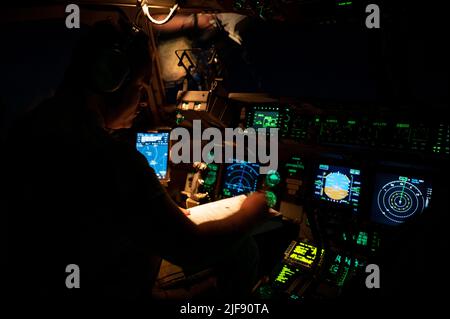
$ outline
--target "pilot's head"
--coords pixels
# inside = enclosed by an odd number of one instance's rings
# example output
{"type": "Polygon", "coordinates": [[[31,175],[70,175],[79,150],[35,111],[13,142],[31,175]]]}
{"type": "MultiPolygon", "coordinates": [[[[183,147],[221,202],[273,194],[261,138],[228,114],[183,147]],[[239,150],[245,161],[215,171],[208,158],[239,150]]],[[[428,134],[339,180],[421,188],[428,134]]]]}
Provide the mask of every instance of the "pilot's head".
{"type": "Polygon", "coordinates": [[[103,118],[105,126],[112,129],[126,128],[130,127],[139,110],[139,101],[144,84],[148,83],[151,73],[151,56],[149,50],[149,44],[147,34],[126,22],[121,21],[117,23],[108,20],[95,23],[80,43],[74,54],[72,62],[66,75],[64,87],[77,91],[89,96],[95,96],[99,102],[99,110],[103,118]]]}

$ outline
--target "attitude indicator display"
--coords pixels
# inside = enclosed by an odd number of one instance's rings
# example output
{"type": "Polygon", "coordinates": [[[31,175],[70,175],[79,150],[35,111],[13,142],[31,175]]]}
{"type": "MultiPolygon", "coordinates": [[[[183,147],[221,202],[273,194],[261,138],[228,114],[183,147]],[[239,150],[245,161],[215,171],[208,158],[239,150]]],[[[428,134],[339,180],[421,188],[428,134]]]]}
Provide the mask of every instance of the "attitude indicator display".
{"type": "Polygon", "coordinates": [[[320,164],[316,174],[314,194],[315,198],[318,199],[335,203],[339,205],[351,206],[356,213],[359,203],[361,180],[360,170],[346,167],[320,164]]]}

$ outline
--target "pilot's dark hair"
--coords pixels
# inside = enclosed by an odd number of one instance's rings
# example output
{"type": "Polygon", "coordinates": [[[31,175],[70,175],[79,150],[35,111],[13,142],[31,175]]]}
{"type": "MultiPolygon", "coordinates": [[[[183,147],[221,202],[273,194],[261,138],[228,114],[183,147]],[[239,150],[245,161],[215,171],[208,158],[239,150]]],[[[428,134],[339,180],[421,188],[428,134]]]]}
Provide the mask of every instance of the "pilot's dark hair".
{"type": "Polygon", "coordinates": [[[151,72],[151,53],[149,47],[149,39],[147,34],[132,24],[128,21],[120,20],[117,23],[112,20],[102,20],[92,25],[86,33],[82,36],[78,45],[73,53],[71,62],[66,72],[64,80],[61,88],[66,89],[72,89],[87,88],[97,93],[111,93],[119,91],[124,85],[128,81],[144,70],[150,74],[151,72]]]}

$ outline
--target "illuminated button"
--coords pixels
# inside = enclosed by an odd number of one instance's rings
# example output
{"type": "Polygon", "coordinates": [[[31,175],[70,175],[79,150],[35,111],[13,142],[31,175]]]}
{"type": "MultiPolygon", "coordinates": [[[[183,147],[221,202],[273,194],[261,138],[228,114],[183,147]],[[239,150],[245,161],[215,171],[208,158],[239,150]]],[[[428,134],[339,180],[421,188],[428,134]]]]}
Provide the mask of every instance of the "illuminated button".
{"type": "Polygon", "coordinates": [[[277,171],[273,170],[271,170],[267,173],[266,178],[266,183],[269,187],[273,187],[279,184],[279,183],[281,179],[280,175],[277,171]]]}
{"type": "Polygon", "coordinates": [[[275,206],[277,202],[277,197],[274,193],[270,191],[266,191],[266,197],[267,205],[271,208],[275,206]]]}

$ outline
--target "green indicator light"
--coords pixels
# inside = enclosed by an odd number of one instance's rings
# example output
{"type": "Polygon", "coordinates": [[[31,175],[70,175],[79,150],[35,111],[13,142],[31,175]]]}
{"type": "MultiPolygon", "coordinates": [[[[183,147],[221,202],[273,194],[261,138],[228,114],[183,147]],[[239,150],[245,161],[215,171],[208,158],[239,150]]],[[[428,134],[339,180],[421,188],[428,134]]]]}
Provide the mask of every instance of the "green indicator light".
{"type": "Polygon", "coordinates": [[[357,240],[357,244],[363,246],[367,246],[368,242],[368,234],[365,232],[359,232],[359,234],[357,240]]]}
{"type": "Polygon", "coordinates": [[[352,120],[349,120],[347,123],[351,125],[357,124],[356,123],[356,121],[352,120]]]}
{"type": "Polygon", "coordinates": [[[339,267],[340,266],[335,264],[331,266],[329,270],[331,272],[329,273],[336,274],[337,274],[339,267]]]}
{"type": "Polygon", "coordinates": [[[176,117],[176,124],[179,124],[183,122],[185,118],[183,114],[181,112],[177,112],[176,117]]]}
{"type": "Polygon", "coordinates": [[[380,240],[377,232],[374,232],[373,234],[373,238],[371,244],[371,250],[375,252],[379,247],[380,245],[380,240]]]}
{"type": "Polygon", "coordinates": [[[316,117],[315,120],[316,123],[320,122],[320,118],[318,117],[316,117]]]}
{"type": "Polygon", "coordinates": [[[409,128],[410,126],[410,124],[406,123],[397,123],[396,126],[398,128],[409,128]]]}
{"type": "Polygon", "coordinates": [[[271,170],[267,173],[266,178],[266,183],[269,187],[273,187],[280,183],[281,178],[280,175],[277,171],[273,170],[271,170]]]}
{"type": "Polygon", "coordinates": [[[207,158],[210,162],[214,161],[214,153],[210,152],[207,154],[207,158]]]}
{"type": "Polygon", "coordinates": [[[287,163],[285,166],[288,168],[291,167],[293,168],[304,169],[304,165],[300,163],[295,164],[291,163],[287,163]]]}
{"type": "Polygon", "coordinates": [[[259,112],[255,112],[253,120],[253,126],[256,128],[264,128],[277,127],[278,123],[279,117],[278,111],[257,111],[259,112]]]}
{"type": "Polygon", "coordinates": [[[345,282],[349,271],[349,267],[345,266],[347,267],[344,267],[342,275],[341,275],[339,280],[338,282],[338,286],[343,286],[345,282]]]}
{"type": "Polygon", "coordinates": [[[214,171],[210,171],[204,181],[204,184],[208,186],[210,186],[214,184],[216,180],[216,172],[214,171]]]}
{"type": "Polygon", "coordinates": [[[327,119],[326,122],[329,123],[338,123],[337,119],[327,119]]]}
{"type": "Polygon", "coordinates": [[[285,265],[283,265],[283,267],[278,275],[275,280],[276,282],[285,283],[289,280],[289,278],[297,272],[298,272],[298,269],[292,269],[285,265]]]}
{"type": "Polygon", "coordinates": [[[264,299],[271,299],[272,295],[273,295],[273,291],[272,290],[269,286],[263,286],[265,285],[261,286],[260,287],[258,290],[260,296],[264,299]]]}
{"type": "Polygon", "coordinates": [[[277,197],[274,193],[270,191],[266,191],[266,197],[267,205],[272,208],[273,207],[276,205],[277,201],[277,197]]]}
{"type": "Polygon", "coordinates": [[[351,258],[347,257],[345,257],[345,262],[349,267],[351,264],[351,258]]]}
{"type": "Polygon", "coordinates": [[[347,1],[345,2],[338,2],[337,5],[340,6],[348,6],[352,5],[352,1],[347,1]]]}

